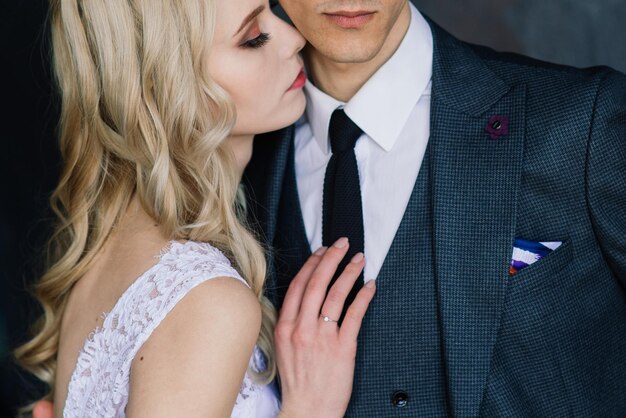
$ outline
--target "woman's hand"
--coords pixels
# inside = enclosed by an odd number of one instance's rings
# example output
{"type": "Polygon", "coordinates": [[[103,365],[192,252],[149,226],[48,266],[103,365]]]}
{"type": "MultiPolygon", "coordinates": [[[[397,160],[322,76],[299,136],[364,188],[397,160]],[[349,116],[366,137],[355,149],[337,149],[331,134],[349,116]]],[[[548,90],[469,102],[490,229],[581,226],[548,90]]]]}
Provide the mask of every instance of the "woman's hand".
{"type": "Polygon", "coordinates": [[[282,391],[283,406],[280,416],[285,418],[308,417],[344,417],[351,395],[357,346],[357,338],[364,315],[375,292],[375,281],[369,281],[359,292],[347,311],[341,327],[335,320],[340,317],[347,296],[364,267],[363,253],[356,254],[326,295],[329,284],[340,262],[346,254],[349,245],[347,238],[341,238],[329,249],[322,248],[313,254],[293,280],[287,292],[275,331],[277,360],[282,391]],[[326,322],[322,316],[333,319],[326,322]]]}

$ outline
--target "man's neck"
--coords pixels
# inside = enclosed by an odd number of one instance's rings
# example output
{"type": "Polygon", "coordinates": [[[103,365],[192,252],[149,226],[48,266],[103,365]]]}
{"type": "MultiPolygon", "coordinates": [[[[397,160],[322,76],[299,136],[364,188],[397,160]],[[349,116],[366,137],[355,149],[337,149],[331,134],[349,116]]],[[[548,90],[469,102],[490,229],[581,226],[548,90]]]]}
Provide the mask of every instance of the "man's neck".
{"type": "Polygon", "coordinates": [[[334,98],[346,104],[361,88],[393,55],[401,43],[409,27],[411,19],[411,12],[408,1],[406,7],[398,18],[381,49],[371,60],[360,63],[343,63],[332,60],[322,55],[309,45],[304,50],[309,74],[317,88],[334,98]]]}

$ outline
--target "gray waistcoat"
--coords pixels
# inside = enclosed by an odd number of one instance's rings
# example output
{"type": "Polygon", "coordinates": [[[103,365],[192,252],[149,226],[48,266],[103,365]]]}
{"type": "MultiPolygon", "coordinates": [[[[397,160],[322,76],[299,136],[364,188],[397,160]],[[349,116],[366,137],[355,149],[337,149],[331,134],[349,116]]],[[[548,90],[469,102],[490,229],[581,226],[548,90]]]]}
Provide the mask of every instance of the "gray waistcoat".
{"type": "MultiPolygon", "coordinates": [[[[446,416],[445,372],[443,367],[432,248],[431,204],[429,188],[430,162],[427,151],[404,216],[377,279],[377,294],[364,321],[360,335],[352,400],[346,416],[350,417],[425,416],[446,416]]],[[[288,284],[310,253],[298,200],[293,161],[293,150],[290,150],[281,195],[274,246],[277,278],[277,304],[280,305],[288,284]]]]}

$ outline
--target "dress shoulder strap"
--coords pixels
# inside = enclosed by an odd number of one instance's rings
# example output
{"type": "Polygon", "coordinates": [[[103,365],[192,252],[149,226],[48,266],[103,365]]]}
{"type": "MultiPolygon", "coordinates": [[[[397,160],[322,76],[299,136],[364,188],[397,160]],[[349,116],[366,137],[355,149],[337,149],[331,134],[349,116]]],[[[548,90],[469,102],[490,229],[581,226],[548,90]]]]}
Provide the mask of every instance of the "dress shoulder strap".
{"type": "MultiPolygon", "coordinates": [[[[183,243],[174,241],[160,254],[158,263],[143,274],[124,292],[113,308],[110,313],[106,314],[102,326],[93,331],[86,341],[79,355],[76,367],[70,381],[64,416],[82,416],[80,411],[123,411],[127,402],[131,366],[136,354],[159,324],[184,296],[195,287],[208,280],[219,277],[231,277],[244,283],[249,287],[247,283],[234,268],[223,253],[209,244],[190,241],[183,243]]],[[[104,414],[111,417],[116,414],[104,414]]]]}
{"type": "Polygon", "coordinates": [[[159,324],[184,296],[195,287],[204,282],[219,277],[231,277],[249,285],[232,266],[230,262],[221,251],[208,244],[190,241],[181,244],[174,241],[167,250],[162,253],[157,268],[147,277],[142,279],[137,288],[120,300],[119,309],[111,312],[118,321],[132,328],[131,334],[135,343],[133,349],[135,354],[159,324]]]}

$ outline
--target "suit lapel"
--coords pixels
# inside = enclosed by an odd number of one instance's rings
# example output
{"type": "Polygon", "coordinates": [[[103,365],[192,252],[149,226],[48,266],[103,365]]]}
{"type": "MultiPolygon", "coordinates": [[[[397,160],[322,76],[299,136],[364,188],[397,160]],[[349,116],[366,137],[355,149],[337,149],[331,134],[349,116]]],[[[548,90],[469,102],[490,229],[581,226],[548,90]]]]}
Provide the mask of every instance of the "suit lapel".
{"type": "Polygon", "coordinates": [[[477,416],[488,375],[493,348],[496,340],[508,277],[508,272],[514,236],[517,196],[520,181],[525,125],[525,85],[509,86],[488,69],[469,47],[450,36],[431,22],[435,41],[430,139],[433,209],[434,257],[443,345],[449,392],[449,405],[453,416],[477,416]],[[486,132],[486,126],[493,122],[492,116],[499,116],[501,123],[509,122],[508,135],[499,130],[494,139],[486,132]]]}

